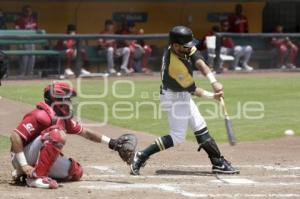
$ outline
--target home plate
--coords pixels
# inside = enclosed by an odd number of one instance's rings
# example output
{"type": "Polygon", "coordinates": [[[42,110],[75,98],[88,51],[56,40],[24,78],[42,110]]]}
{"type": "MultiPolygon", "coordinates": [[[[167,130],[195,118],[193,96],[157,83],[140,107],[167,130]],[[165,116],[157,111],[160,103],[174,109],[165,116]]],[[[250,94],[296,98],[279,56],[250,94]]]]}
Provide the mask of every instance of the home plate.
{"type": "Polygon", "coordinates": [[[230,179],[226,179],[212,180],[211,182],[219,183],[221,182],[229,184],[254,184],[257,182],[248,179],[236,178],[228,178],[230,179]]]}
{"type": "Polygon", "coordinates": [[[98,170],[102,172],[105,172],[108,173],[106,172],[111,173],[115,173],[117,172],[109,167],[105,166],[85,166],[88,168],[92,168],[98,170]]]}

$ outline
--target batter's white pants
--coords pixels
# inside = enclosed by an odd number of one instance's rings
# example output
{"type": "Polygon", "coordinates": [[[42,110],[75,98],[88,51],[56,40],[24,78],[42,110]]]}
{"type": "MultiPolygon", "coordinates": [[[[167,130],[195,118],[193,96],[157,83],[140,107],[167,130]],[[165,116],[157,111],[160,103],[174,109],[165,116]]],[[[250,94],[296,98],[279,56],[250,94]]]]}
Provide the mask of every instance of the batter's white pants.
{"type": "MultiPolygon", "coordinates": [[[[49,173],[49,177],[57,179],[66,179],[69,175],[68,176],[70,165],[71,167],[71,161],[62,155],[59,155],[59,156],[52,167],[51,168],[49,173]]],[[[41,136],[39,136],[31,143],[27,145],[24,149],[24,153],[26,158],[29,165],[34,166],[36,163],[38,159],[39,155],[39,153],[43,145],[41,141],[41,136]]],[[[16,169],[18,174],[22,174],[22,171],[20,166],[13,152],[12,154],[12,164],[15,169],[16,169]]]]}
{"type": "Polygon", "coordinates": [[[207,125],[203,117],[199,111],[192,98],[190,92],[174,92],[168,89],[169,90],[162,90],[162,94],[160,96],[160,101],[161,101],[160,105],[162,111],[166,111],[168,115],[169,133],[173,140],[174,146],[183,143],[185,139],[187,128],[189,127],[195,132],[200,130],[207,126],[207,125]]]}

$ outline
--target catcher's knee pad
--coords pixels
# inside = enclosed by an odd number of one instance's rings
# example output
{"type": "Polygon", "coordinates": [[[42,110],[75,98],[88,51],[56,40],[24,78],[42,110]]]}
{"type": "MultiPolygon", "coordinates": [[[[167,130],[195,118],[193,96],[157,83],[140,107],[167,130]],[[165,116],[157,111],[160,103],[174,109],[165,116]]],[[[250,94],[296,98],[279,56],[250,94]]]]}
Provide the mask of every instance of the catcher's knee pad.
{"type": "Polygon", "coordinates": [[[53,127],[50,127],[44,131],[42,133],[41,140],[43,144],[47,144],[45,143],[51,144],[58,148],[58,149],[62,149],[65,144],[66,140],[66,134],[64,130],[56,126],[51,126],[53,127]]]}
{"type": "Polygon", "coordinates": [[[69,170],[68,176],[68,180],[73,181],[79,181],[81,178],[83,174],[83,169],[81,165],[76,161],[70,158],[71,164],[69,170]]]}
{"type": "Polygon", "coordinates": [[[171,136],[172,135],[166,135],[161,137],[160,137],[155,140],[155,144],[157,145],[160,150],[160,151],[165,150],[169,148],[174,146],[173,140],[171,136]]]}

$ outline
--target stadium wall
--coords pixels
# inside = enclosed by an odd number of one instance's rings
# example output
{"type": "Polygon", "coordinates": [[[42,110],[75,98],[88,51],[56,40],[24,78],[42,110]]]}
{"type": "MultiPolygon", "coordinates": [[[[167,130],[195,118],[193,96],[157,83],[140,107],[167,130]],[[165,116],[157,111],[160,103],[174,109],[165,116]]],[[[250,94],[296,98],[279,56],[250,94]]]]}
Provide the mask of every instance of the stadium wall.
{"type": "MultiPolygon", "coordinates": [[[[112,2],[106,1],[69,1],[65,2],[51,1],[27,1],[33,8],[33,10],[37,12],[40,28],[45,29],[50,33],[58,33],[65,32],[66,25],[70,23],[77,23],[78,33],[97,33],[102,30],[104,21],[112,17],[112,12],[145,12],[149,15],[147,22],[141,23],[137,23],[137,27],[141,27],[148,33],[167,32],[173,26],[178,24],[189,25],[194,30],[197,37],[201,37],[205,33],[210,30],[211,26],[219,23],[208,22],[207,17],[208,13],[229,13],[234,11],[235,2],[204,2],[184,2],[178,1],[172,2],[168,1],[160,2],[156,1],[152,2],[148,1],[132,1],[134,2],[127,1],[123,2],[113,1],[112,2]]],[[[262,32],[262,11],[265,5],[264,1],[250,2],[242,3],[244,8],[244,14],[248,17],[250,32],[262,32]]],[[[0,1],[0,8],[5,12],[19,12],[24,3],[20,1],[0,1]]]]}

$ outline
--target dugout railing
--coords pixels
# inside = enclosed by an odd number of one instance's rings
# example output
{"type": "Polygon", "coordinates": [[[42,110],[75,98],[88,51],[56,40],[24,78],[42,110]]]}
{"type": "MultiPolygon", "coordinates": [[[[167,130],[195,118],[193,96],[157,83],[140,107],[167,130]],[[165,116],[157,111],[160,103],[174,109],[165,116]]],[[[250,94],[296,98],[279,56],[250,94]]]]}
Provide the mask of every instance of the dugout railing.
{"type": "MultiPolygon", "coordinates": [[[[43,56],[53,56],[57,57],[57,67],[59,70],[61,63],[61,53],[58,51],[44,48],[44,46],[49,46],[48,45],[48,40],[44,39],[23,39],[25,40],[19,39],[0,39],[0,43],[1,51],[0,49],[1,56],[5,59],[7,66],[8,64],[7,68],[10,69],[10,57],[13,56],[26,56],[30,55],[43,56]],[[27,45],[30,44],[37,46],[43,46],[42,48],[36,48],[28,50],[29,49],[24,49],[24,45],[27,45]]],[[[42,29],[35,30],[19,29],[3,29],[5,30],[0,30],[0,35],[21,36],[45,35],[46,31],[42,29]]]]}
{"type": "MultiPolygon", "coordinates": [[[[274,68],[275,66],[276,53],[269,45],[269,42],[272,37],[290,37],[298,46],[300,43],[300,34],[294,33],[281,33],[283,34],[275,33],[216,33],[216,57],[214,66],[217,71],[218,69],[220,57],[220,50],[222,37],[227,36],[233,38],[236,44],[243,44],[241,45],[249,44],[253,46],[254,52],[251,60],[258,60],[259,64],[258,67],[261,68],[266,67],[270,68],[274,68]]],[[[79,34],[75,35],[61,34],[47,34],[25,35],[0,35],[0,40],[2,41],[9,40],[7,41],[22,40],[20,41],[29,40],[33,41],[36,40],[46,40],[50,42],[60,40],[72,39],[76,40],[76,48],[79,53],[84,41],[96,41],[100,39],[133,40],[160,40],[166,47],[168,43],[168,34],[161,33],[163,34],[150,34],[136,35],[98,34],[79,34]]],[[[75,72],[78,77],[81,69],[80,62],[80,56],[78,52],[75,61],[75,72]]],[[[3,52],[8,52],[7,50],[3,52]]]]}
{"type": "MultiPolygon", "coordinates": [[[[91,40],[96,41],[100,39],[105,39],[128,40],[161,40],[166,46],[168,42],[168,34],[151,34],[133,35],[129,35],[107,34],[79,34],[75,35],[63,34],[48,34],[26,35],[7,35],[3,34],[1,35],[0,36],[0,40],[4,41],[7,40],[13,41],[16,40],[24,41],[25,40],[31,41],[42,40],[46,40],[50,42],[48,43],[53,43],[53,41],[72,39],[76,41],[76,48],[77,52],[80,52],[83,43],[91,40]]],[[[78,53],[75,59],[75,72],[76,76],[79,76],[81,70],[80,57],[80,53],[78,53]]],[[[11,53],[6,48],[5,52],[4,50],[0,50],[3,53],[11,53]]],[[[17,43],[19,42],[15,42],[13,43],[17,43]]],[[[9,45],[9,43],[6,44],[9,45]]]]}

